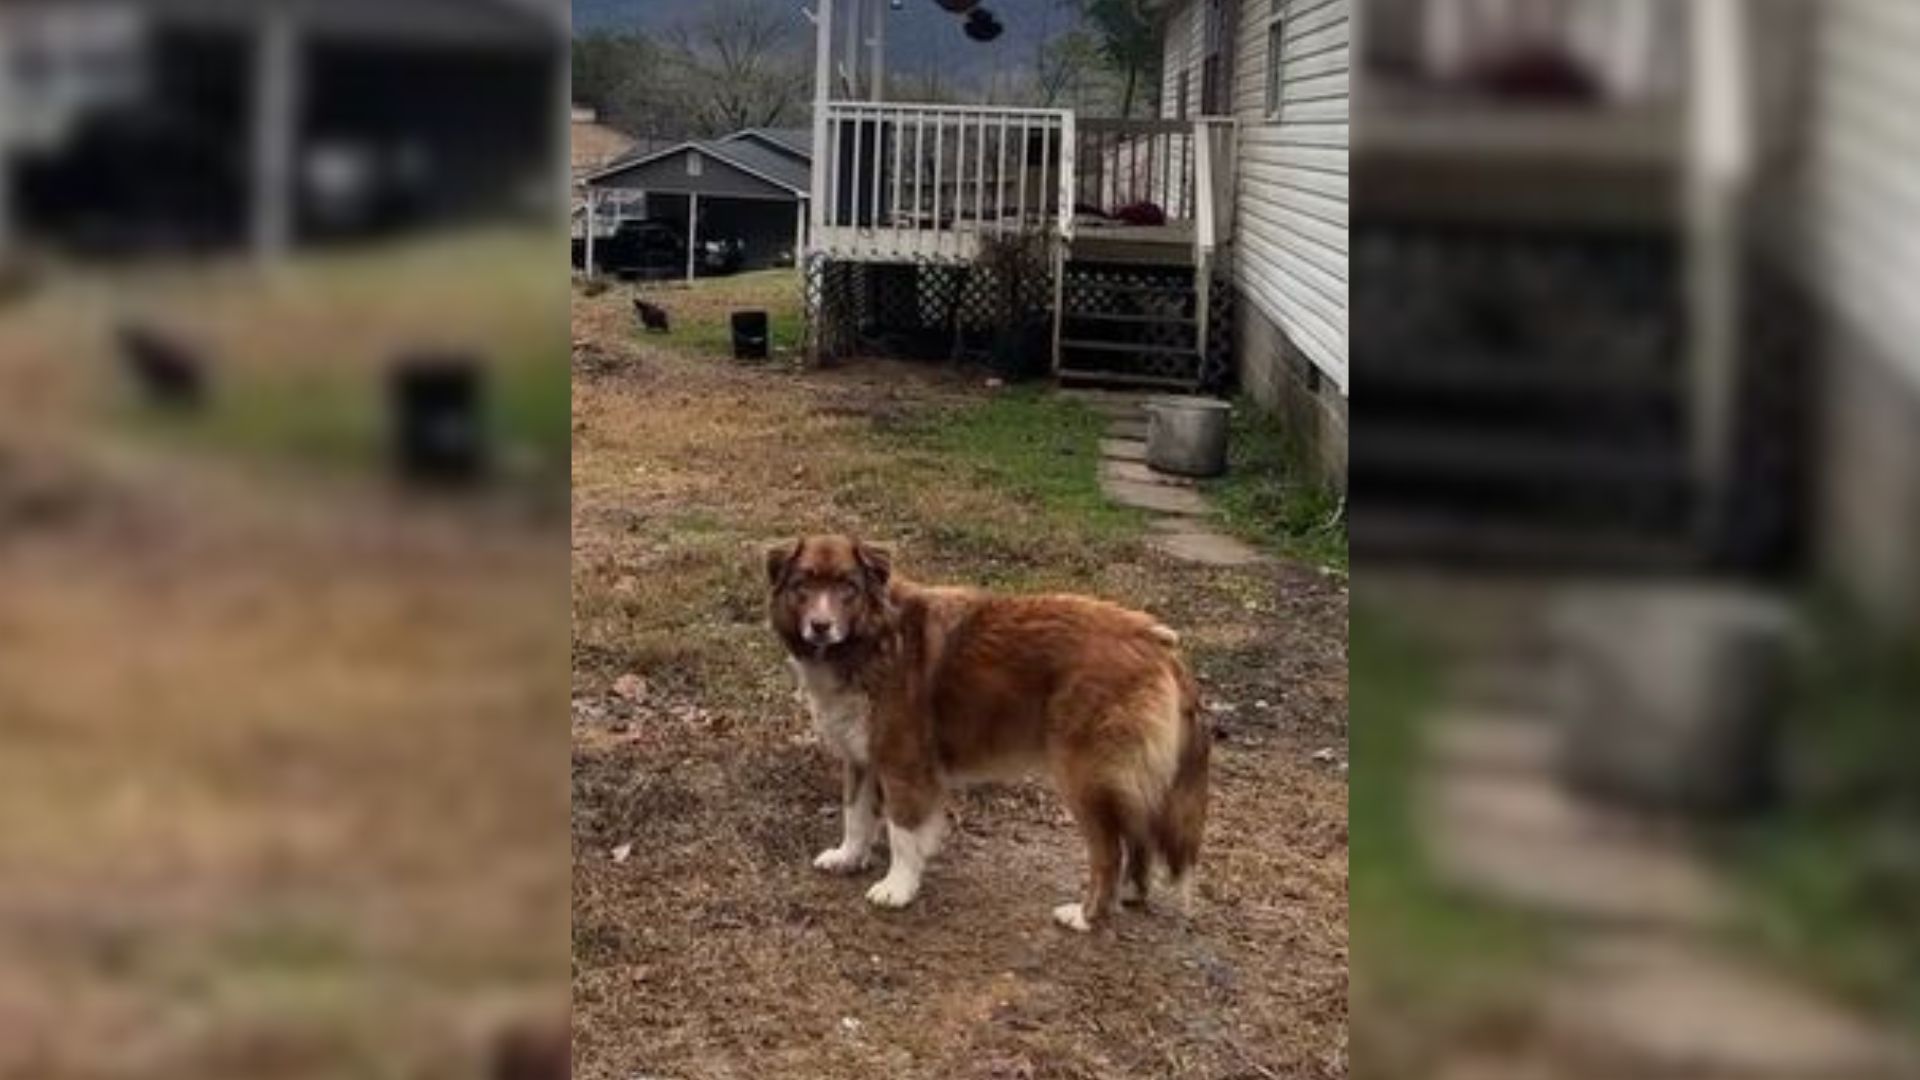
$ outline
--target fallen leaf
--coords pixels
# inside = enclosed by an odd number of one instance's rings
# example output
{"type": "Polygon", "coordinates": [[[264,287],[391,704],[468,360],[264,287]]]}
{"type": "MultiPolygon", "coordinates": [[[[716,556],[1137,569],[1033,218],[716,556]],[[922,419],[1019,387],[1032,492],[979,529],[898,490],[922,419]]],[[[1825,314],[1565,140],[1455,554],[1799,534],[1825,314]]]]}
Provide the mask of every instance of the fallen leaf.
{"type": "Polygon", "coordinates": [[[633,845],[630,841],[619,845],[612,849],[611,853],[612,861],[616,863],[624,863],[630,857],[633,845]]]}
{"type": "Polygon", "coordinates": [[[622,675],[615,680],[613,687],[615,694],[628,701],[637,702],[644,698],[646,693],[646,683],[638,674],[629,673],[622,675]]]}

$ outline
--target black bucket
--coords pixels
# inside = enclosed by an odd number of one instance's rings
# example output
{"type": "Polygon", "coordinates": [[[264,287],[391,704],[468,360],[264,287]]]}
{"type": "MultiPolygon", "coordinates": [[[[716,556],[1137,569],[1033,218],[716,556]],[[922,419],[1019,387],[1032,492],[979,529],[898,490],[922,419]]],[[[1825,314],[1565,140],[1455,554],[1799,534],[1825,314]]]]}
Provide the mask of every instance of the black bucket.
{"type": "Polygon", "coordinates": [[[419,355],[401,358],[394,367],[390,381],[395,463],[402,477],[410,481],[441,485],[474,483],[484,475],[488,462],[483,391],[483,373],[478,363],[463,356],[419,355]]]}
{"type": "Polygon", "coordinates": [[[769,358],[769,317],[766,311],[740,311],[732,314],[731,319],[733,354],[736,360],[763,360],[769,358]]]}

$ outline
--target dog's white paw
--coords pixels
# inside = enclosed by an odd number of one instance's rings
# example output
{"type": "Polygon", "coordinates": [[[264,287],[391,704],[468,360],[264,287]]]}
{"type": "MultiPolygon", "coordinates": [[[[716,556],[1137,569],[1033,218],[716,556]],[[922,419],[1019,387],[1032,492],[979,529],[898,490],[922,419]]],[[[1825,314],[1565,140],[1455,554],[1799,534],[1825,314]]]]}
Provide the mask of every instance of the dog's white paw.
{"type": "Polygon", "coordinates": [[[1076,902],[1058,906],[1052,910],[1053,919],[1062,926],[1077,932],[1088,932],[1091,928],[1082,905],[1076,902]]]}
{"type": "Polygon", "coordinates": [[[904,907],[913,901],[917,895],[919,885],[917,881],[900,878],[890,873],[872,886],[865,895],[869,902],[879,907],[896,909],[904,907]]]}
{"type": "Polygon", "coordinates": [[[850,874],[866,868],[868,864],[868,856],[865,851],[843,845],[823,851],[814,858],[812,866],[822,871],[837,874],[850,874]]]}

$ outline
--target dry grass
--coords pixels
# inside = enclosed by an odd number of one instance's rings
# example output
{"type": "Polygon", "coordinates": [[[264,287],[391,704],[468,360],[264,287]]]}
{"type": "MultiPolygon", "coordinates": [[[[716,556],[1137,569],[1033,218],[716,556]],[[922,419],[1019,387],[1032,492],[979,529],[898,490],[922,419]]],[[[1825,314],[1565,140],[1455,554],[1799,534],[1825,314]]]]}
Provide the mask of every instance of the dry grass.
{"type": "MultiPolygon", "coordinates": [[[[128,431],[115,411],[96,282],[62,284],[28,308],[0,316],[4,385],[34,388],[36,402],[0,428],[0,870],[0,1076],[25,1078],[472,1077],[501,1015],[558,1010],[567,909],[562,749],[552,711],[563,694],[565,610],[560,522],[518,493],[424,506],[365,476],[318,474],[296,461],[184,452],[128,431]]],[[[170,310],[198,331],[230,323],[264,350],[222,349],[241,378],[248,357],[334,371],[371,363],[385,350],[352,316],[399,319],[416,276],[404,252],[396,262],[295,268],[291,294],[236,277],[232,292],[182,293],[170,310]],[[301,307],[332,311],[341,331],[323,339],[317,323],[281,341],[272,318],[301,307]],[[250,305],[268,322],[242,326],[250,305]]],[[[176,287],[154,280],[112,292],[114,306],[176,287]]],[[[542,313],[538,297],[518,302],[521,335],[542,313]]],[[[456,314],[422,306],[416,329],[456,314]]],[[[501,335],[513,320],[490,313],[501,335]]]]}
{"type": "Polygon", "coordinates": [[[591,357],[574,384],[574,1009],[576,1074],[582,1077],[885,1076],[892,1077],[1335,1076],[1346,1075],[1346,833],[1344,776],[1311,755],[1345,741],[1345,591],[1298,568],[1212,572],[1156,557],[1126,529],[1092,525],[1066,502],[1014,486],[958,443],[920,437],[981,406],[984,391],[958,373],[870,361],[811,375],[734,366],[634,334],[624,295],[575,300],[575,334],[591,357]],[[1215,809],[1194,920],[1129,913],[1091,939],[1058,932],[1046,911],[1076,890],[1082,855],[1058,801],[1040,786],[982,788],[959,800],[957,831],[913,910],[881,915],[861,900],[862,883],[817,875],[808,859],[837,835],[835,766],[814,744],[762,615],[761,544],[814,529],[849,529],[900,543],[904,570],[926,579],[1093,591],[1144,605],[1184,631],[1225,734],[1217,758],[1215,809]],[[624,673],[645,681],[637,701],[611,692],[624,673]],[[630,842],[632,857],[615,863],[609,851],[630,842]]]}
{"type": "Polygon", "coordinates": [[[215,452],[365,467],[378,458],[385,435],[385,375],[397,358],[422,354],[474,356],[488,370],[495,426],[514,455],[557,475],[565,449],[564,283],[553,269],[562,249],[542,235],[510,231],[446,237],[423,243],[311,257],[264,275],[246,263],[173,264],[52,281],[42,295],[0,315],[0,424],[32,426],[46,432],[109,428],[148,444],[161,440],[215,452]],[[207,412],[188,421],[162,421],[141,411],[118,371],[114,331],[127,323],[153,328],[193,348],[206,362],[212,401],[207,412]]]}

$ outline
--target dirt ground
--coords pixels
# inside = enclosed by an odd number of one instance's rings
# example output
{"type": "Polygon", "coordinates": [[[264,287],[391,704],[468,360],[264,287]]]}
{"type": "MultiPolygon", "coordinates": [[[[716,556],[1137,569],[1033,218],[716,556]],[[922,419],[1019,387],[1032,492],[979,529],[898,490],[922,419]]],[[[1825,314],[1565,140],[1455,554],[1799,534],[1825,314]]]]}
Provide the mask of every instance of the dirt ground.
{"type": "MultiPolygon", "coordinates": [[[[988,479],[965,461],[915,449],[899,432],[992,394],[975,375],[871,360],[807,375],[676,351],[670,339],[636,335],[623,291],[574,302],[573,1006],[575,1075],[583,1080],[756,1077],[1319,1077],[1347,1075],[1346,589],[1340,581],[1296,565],[1226,571],[1185,566],[988,479]],[[1221,733],[1214,760],[1214,801],[1192,917],[1184,923],[1163,903],[1082,937],[1053,926],[1049,908],[1077,894],[1084,855],[1062,807],[1041,785],[981,787],[957,799],[955,831],[910,910],[879,913],[861,898],[872,875],[834,878],[811,869],[810,856],[837,840],[838,768],[815,742],[763,616],[761,549],[780,537],[832,528],[896,542],[903,573],[929,580],[1096,592],[1150,609],[1183,633],[1221,733]]],[[[707,317],[728,302],[722,290],[667,297],[677,319],[707,317]]]]}
{"type": "MultiPolygon", "coordinates": [[[[376,254],[322,267],[292,266],[278,288],[200,278],[192,291],[176,267],[143,282],[65,281],[0,314],[0,1076],[9,1080],[484,1076],[495,1035],[510,1025],[563,1017],[568,875],[561,837],[567,796],[555,716],[566,683],[563,492],[507,488],[470,498],[418,499],[375,472],[263,453],[265,443],[176,440],[129,421],[106,336],[113,307],[138,303],[216,348],[220,392],[280,377],[294,363],[376,400],[378,363],[448,314],[408,303],[417,271],[376,254]],[[339,291],[333,279],[381,296],[377,305],[339,291]],[[324,335],[325,315],[356,330],[324,335]]],[[[481,301],[497,333],[540,334],[506,285],[481,301]]]]}

